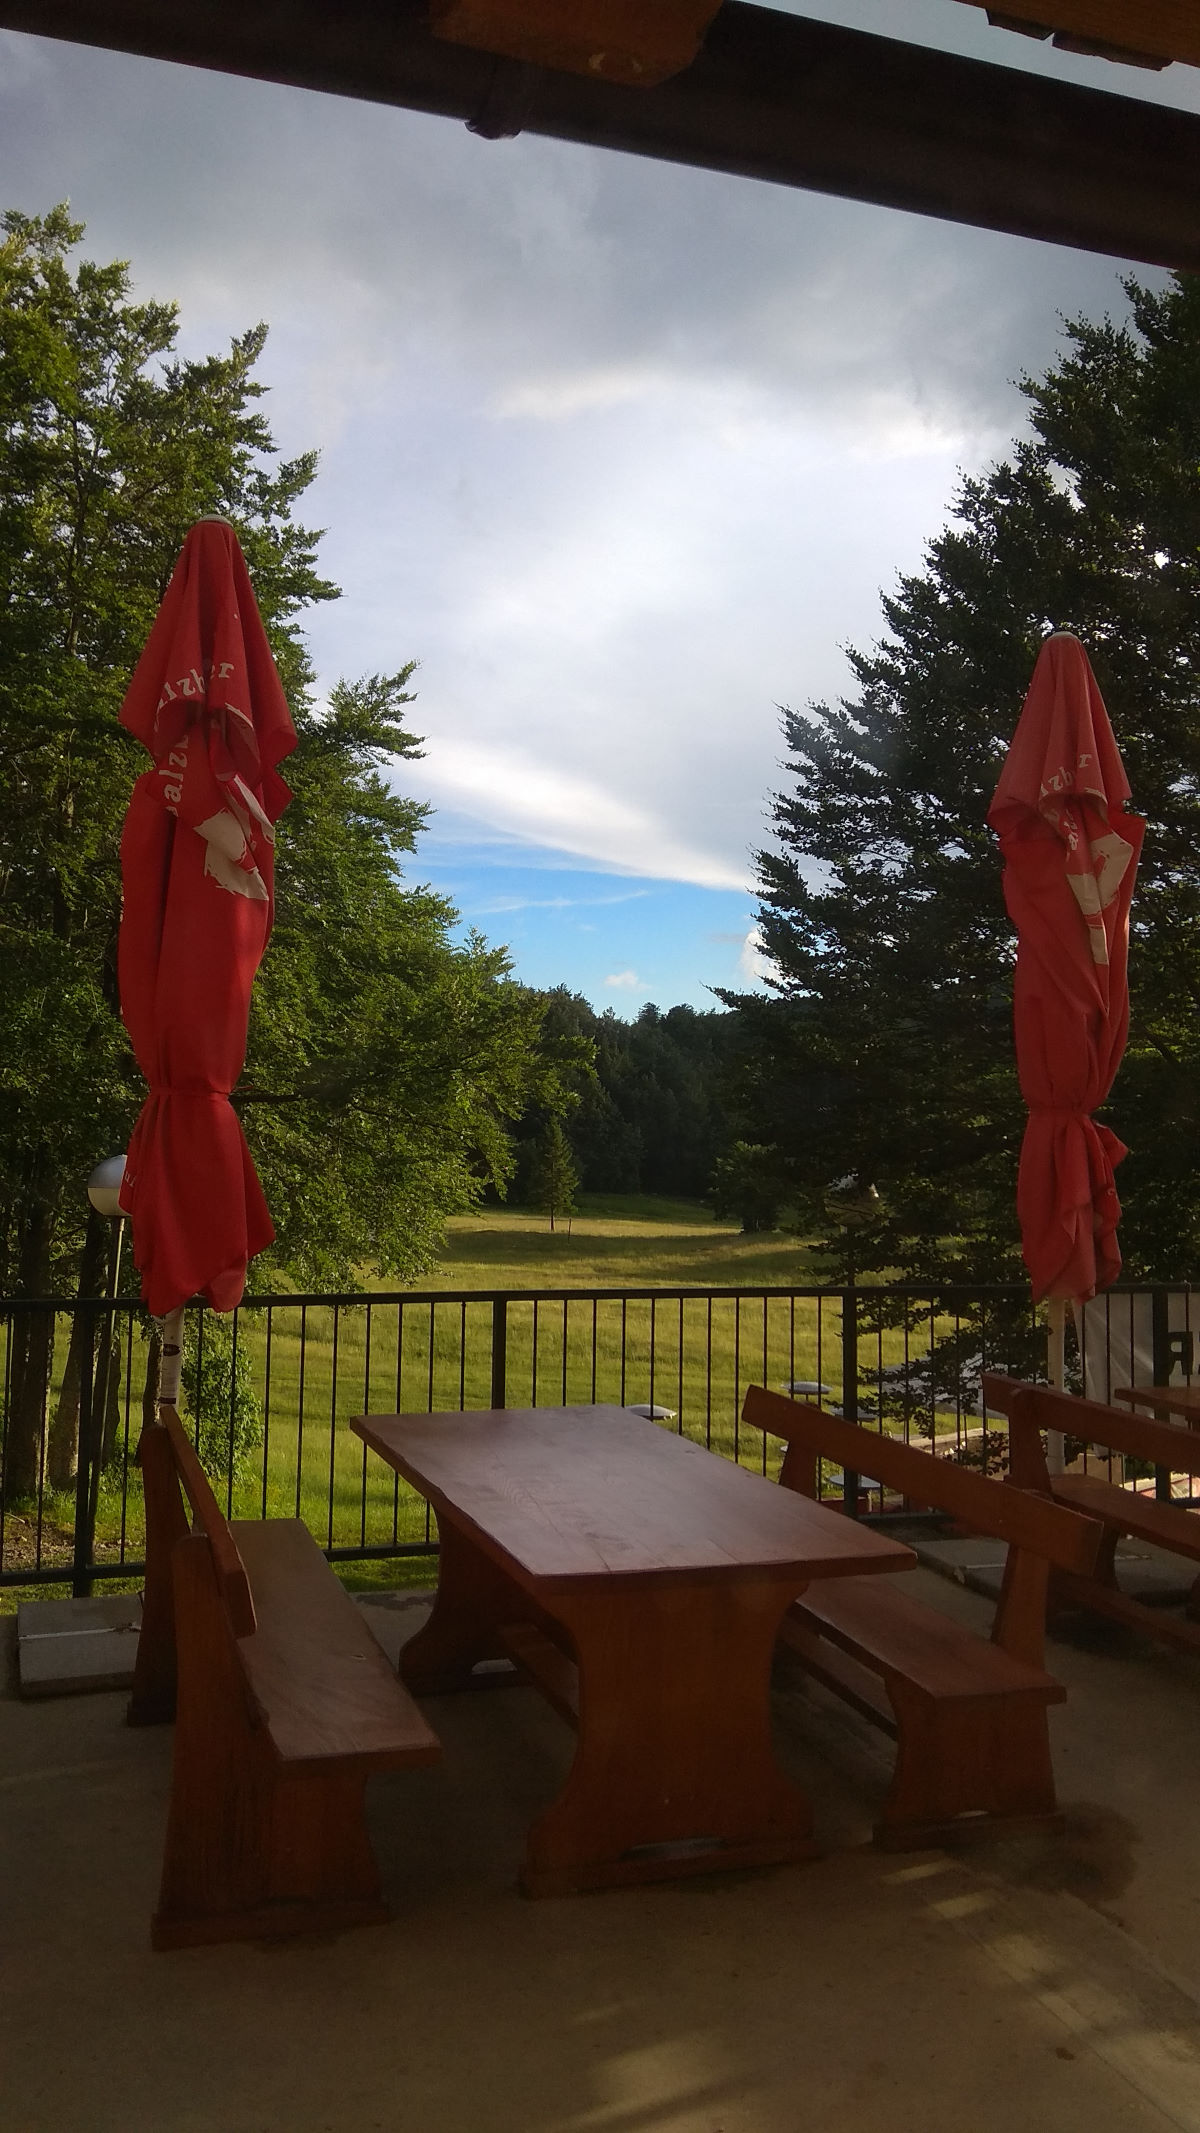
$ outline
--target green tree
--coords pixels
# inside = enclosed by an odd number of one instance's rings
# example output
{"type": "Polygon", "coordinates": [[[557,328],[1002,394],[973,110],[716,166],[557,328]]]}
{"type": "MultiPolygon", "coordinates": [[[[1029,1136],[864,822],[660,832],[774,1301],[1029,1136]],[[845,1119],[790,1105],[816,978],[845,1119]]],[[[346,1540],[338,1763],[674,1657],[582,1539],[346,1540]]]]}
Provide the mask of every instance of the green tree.
{"type": "Polygon", "coordinates": [[[851,1253],[825,1202],[831,1180],[849,1172],[879,1188],[878,1214],[853,1236],[856,1264],[926,1278],[1003,1278],[1020,1274],[1014,1176],[1025,1116],[1015,1076],[1010,1018],[1013,938],[1001,896],[999,856],[984,817],[1044,633],[1051,625],[1076,629],[1091,655],[1149,832],[1133,910],[1131,1038],[1106,1118],[1133,1150],[1119,1175],[1126,1267],[1133,1277],[1165,1277],[1190,1270],[1200,1251],[1200,867],[1200,283],[1189,277],[1156,293],[1129,282],[1130,324],[1069,322],[1062,355],[1043,380],[1023,380],[1031,431],[999,466],[960,487],[950,525],[929,545],[924,566],[883,603],[888,634],[870,653],[852,652],[853,696],[784,715],[791,782],[772,802],[775,846],[759,855],[762,940],[773,967],[770,998],[738,1001],[740,1067],[733,1086],[738,1132],[826,1244],[831,1272],[844,1273],[851,1253]]]}
{"type": "MultiPolygon", "coordinates": [[[[114,951],[119,912],[118,837],[131,785],[143,765],[142,752],[116,725],[117,709],[190,521],[209,510],[237,522],[289,692],[302,693],[309,673],[294,618],[301,605],[335,593],[315,572],[315,536],[294,521],[293,508],[315,473],[315,455],[277,463],[252,374],[266,335],[261,326],[235,341],[226,356],[184,363],[173,356],[178,323],[173,305],[131,302],[127,267],[68,258],[84,234],[63,206],[40,218],[7,213],[0,253],[0,862],[0,1016],[6,1037],[0,1075],[0,1279],[7,1290],[46,1295],[72,1266],[83,1235],[84,1181],[96,1158],[122,1144],[141,1096],[117,1007],[114,951]]],[[[10,1497],[34,1485],[50,1320],[27,1317],[15,1331],[6,1471],[10,1497]]]]}
{"type": "MultiPolygon", "coordinates": [[[[130,790],[146,758],[117,722],[119,706],[189,525],[201,513],[219,513],[236,524],[300,738],[286,768],[295,796],[277,840],[279,920],[255,997],[246,1074],[239,1097],[281,1237],[272,1261],[302,1278],[347,1281],[365,1260],[407,1274],[428,1262],[444,1215],[508,1173],[508,1126],[539,1093],[552,1100],[558,1068],[554,1046],[541,1043],[538,1000],[509,980],[505,957],[476,938],[456,947],[449,904],[398,879],[425,812],[390,789],[386,766],[420,750],[400,719],[409,672],[339,686],[326,709],[316,705],[299,614],[338,590],[316,571],[317,537],[294,514],[317,469],[315,453],[281,461],[257,404],[265,389],[254,376],[267,330],[256,326],[220,357],[179,361],[175,306],[132,301],[127,266],[71,259],[84,234],[63,206],[40,218],[4,216],[0,264],[0,962],[0,1292],[44,1297],[78,1276],[94,1292],[107,1240],[95,1217],[85,1226],[85,1179],[97,1159],[125,1145],[143,1093],[118,1011],[115,956],[120,907],[119,837],[130,790]]],[[[52,1320],[27,1311],[13,1323],[4,1480],[9,1501],[31,1493],[39,1476],[52,1320]]],[[[56,1480],[70,1471],[69,1413],[55,1450],[56,1480]]]]}
{"type": "MultiPolygon", "coordinates": [[[[718,1084],[729,1017],[723,1012],[701,1012],[680,1005],[663,1012],[647,1004],[630,1024],[610,1011],[598,1015],[584,998],[561,987],[543,995],[546,1029],[591,1051],[595,1073],[580,1073],[563,1121],[584,1190],[599,1193],[654,1193],[700,1198],[708,1187],[724,1132],[718,1084]]],[[[524,1121],[521,1187],[523,1198],[525,1170],[545,1120],[533,1113],[524,1121]]]]}
{"type": "Polygon", "coordinates": [[[550,1230],[555,1231],[557,1217],[570,1217],[574,1209],[578,1178],[567,1137],[558,1118],[551,1118],[536,1141],[530,1166],[528,1188],[530,1204],[548,1215],[550,1230]]]}

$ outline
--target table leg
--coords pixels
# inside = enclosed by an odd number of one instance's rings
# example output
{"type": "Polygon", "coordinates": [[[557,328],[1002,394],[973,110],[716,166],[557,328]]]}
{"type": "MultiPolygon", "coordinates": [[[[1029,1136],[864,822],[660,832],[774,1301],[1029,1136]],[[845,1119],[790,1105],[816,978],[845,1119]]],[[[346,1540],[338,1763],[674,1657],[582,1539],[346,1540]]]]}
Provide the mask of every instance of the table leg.
{"type": "Polygon", "coordinates": [[[553,1611],[572,1639],[580,1666],[577,1752],[564,1790],[530,1830],[520,1883],[527,1894],[540,1896],[812,1856],[811,1805],[775,1762],[770,1733],[770,1670],[779,1622],[800,1587],[745,1580],[695,1586],[661,1585],[594,1593],[555,1593],[553,1611]]]}
{"type": "Polygon", "coordinates": [[[439,1519],[439,1570],[435,1601],[427,1622],[400,1652],[399,1672],[406,1685],[417,1694],[429,1694],[462,1688],[470,1682],[472,1670],[478,1663],[506,1656],[497,1633],[501,1625],[521,1616],[524,1607],[519,1590],[449,1519],[439,1519]]]}

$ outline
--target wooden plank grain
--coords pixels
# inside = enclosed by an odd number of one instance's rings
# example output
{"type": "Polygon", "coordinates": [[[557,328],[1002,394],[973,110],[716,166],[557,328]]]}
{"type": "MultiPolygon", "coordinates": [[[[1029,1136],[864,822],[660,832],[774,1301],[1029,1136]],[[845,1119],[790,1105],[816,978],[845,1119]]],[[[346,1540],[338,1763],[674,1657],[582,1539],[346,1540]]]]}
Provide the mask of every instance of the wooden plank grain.
{"type": "Polygon", "coordinates": [[[300,1520],[240,1521],[231,1529],[258,1601],[258,1633],[239,1642],[239,1655],[250,1691],[268,1729],[275,1754],[289,1767],[335,1764],[342,1769],[399,1767],[438,1760],[440,1749],[436,1736],[400,1683],[353,1602],[332,1577],[318,1546],[300,1520]]]}
{"type": "Polygon", "coordinates": [[[908,1567],[912,1551],[766,1481],[647,1420],[616,1407],[590,1406],[427,1415],[365,1416],[351,1424],[363,1440],[488,1551],[495,1551],[542,1590],[590,1581],[627,1579],[692,1582],[698,1577],[835,1576],[908,1567]]]}

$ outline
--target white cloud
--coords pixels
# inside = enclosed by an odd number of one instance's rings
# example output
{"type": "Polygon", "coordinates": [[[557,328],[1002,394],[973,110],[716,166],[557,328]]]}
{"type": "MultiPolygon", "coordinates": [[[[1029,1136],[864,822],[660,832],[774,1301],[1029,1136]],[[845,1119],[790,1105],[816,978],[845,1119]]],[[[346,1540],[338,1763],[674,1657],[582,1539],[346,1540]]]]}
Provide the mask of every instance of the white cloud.
{"type": "Polygon", "coordinates": [[[752,927],[743,940],[738,961],[739,974],[745,983],[752,986],[762,984],[774,967],[763,952],[761,935],[757,927],[752,927]]]}
{"type": "Polygon", "coordinates": [[[469,810],[499,822],[510,834],[652,878],[681,880],[712,888],[745,887],[745,872],[675,832],[653,812],[588,779],[534,759],[516,747],[506,749],[478,742],[432,739],[420,767],[421,785],[437,800],[443,796],[456,808],[469,810]]]}
{"type": "Polygon", "coordinates": [[[642,982],[632,968],[606,975],[604,982],[605,987],[614,990],[635,990],[639,988],[642,982]]]}
{"type": "MultiPolygon", "coordinates": [[[[321,681],[422,660],[414,722],[429,750],[402,778],[496,852],[547,845],[581,863],[706,886],[745,889],[769,794],[781,782],[777,704],[835,695],[848,683],[841,646],[869,641],[880,625],[879,596],[940,528],[959,467],[977,468],[1025,417],[1011,379],[1053,356],[1060,314],[1123,309],[1117,263],[822,197],[534,138],[489,144],[440,119],[0,32],[0,168],[5,202],[36,212],[69,192],[94,256],[131,258],[138,292],[180,299],[185,353],[204,354],[263,315],[272,325],[261,373],[280,444],[324,455],[306,517],[330,529],[321,560],[347,597],[311,618],[311,645],[321,681]]],[[[982,12],[933,0],[804,0],[798,10],[930,39],[1020,65],[1024,41],[990,31],[982,12]]],[[[1065,72],[1135,92],[1086,61],[1061,61],[1065,72]]]]}

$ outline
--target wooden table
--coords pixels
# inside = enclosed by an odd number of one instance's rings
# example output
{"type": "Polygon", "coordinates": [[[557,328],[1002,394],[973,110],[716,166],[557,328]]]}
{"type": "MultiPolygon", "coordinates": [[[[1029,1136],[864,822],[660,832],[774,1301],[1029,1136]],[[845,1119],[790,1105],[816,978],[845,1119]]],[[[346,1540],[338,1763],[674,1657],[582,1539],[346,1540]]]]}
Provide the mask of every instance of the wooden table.
{"type": "Polygon", "coordinates": [[[1184,1418],[1192,1428],[1200,1427],[1200,1384],[1180,1385],[1133,1386],[1114,1389],[1112,1398],[1133,1406],[1152,1407],[1161,1413],[1176,1414],[1184,1418]]]}
{"type": "Polygon", "coordinates": [[[358,1417],[352,1428],[434,1506],[440,1537],[439,1581],[432,1616],[401,1655],[402,1678],[419,1695],[465,1686],[479,1662],[516,1655],[578,1729],[576,1756],[562,1792],[528,1833],[521,1887],[535,1896],[792,1859],[812,1853],[810,1802],[777,1766],[771,1744],[769,1672],[784,1611],[813,1579],[902,1570],[915,1561],[910,1550],[618,1407],[591,1407],[358,1417]]]}

